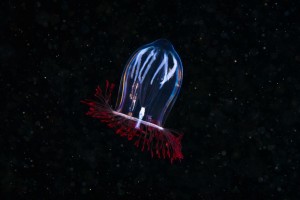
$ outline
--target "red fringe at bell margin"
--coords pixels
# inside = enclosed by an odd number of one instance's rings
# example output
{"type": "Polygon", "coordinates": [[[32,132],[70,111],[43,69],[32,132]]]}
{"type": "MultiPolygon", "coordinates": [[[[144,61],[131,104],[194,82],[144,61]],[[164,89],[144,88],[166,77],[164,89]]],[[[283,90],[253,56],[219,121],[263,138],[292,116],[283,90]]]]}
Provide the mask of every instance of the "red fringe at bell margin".
{"type": "Polygon", "coordinates": [[[136,128],[137,119],[133,121],[133,117],[127,117],[123,114],[117,112],[112,109],[110,105],[111,95],[115,85],[108,82],[110,81],[106,81],[106,89],[104,95],[102,89],[98,86],[95,94],[96,100],[85,100],[80,102],[89,105],[89,110],[86,114],[91,117],[99,119],[109,127],[115,130],[115,133],[123,137],[127,137],[129,141],[134,141],[135,146],[140,147],[142,151],[146,150],[150,151],[152,157],[165,158],[170,158],[171,163],[175,160],[179,160],[183,159],[183,155],[181,151],[181,141],[183,134],[177,132],[173,130],[162,128],[158,128],[141,123],[139,127],[140,128],[136,128]]]}

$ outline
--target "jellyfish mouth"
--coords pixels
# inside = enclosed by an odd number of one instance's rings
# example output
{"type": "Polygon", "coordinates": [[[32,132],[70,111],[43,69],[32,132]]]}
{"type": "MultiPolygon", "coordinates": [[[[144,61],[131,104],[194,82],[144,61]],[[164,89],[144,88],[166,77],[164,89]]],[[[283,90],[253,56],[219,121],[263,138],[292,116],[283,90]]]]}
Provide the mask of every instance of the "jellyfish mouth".
{"type": "MultiPolygon", "coordinates": [[[[118,115],[130,120],[135,121],[136,121],[138,125],[138,123],[143,124],[147,126],[148,126],[159,129],[160,130],[164,130],[164,128],[160,126],[150,122],[145,121],[135,117],[129,116],[127,115],[116,111],[112,111],[113,114],[118,115]]],[[[138,129],[139,129],[139,126],[134,127],[138,129]]]]}

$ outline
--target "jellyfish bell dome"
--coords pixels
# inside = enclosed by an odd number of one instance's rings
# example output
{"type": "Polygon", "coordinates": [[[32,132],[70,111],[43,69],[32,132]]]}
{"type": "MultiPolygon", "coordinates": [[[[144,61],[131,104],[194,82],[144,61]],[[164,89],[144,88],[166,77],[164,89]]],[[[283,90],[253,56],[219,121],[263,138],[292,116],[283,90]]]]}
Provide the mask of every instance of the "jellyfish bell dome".
{"type": "Polygon", "coordinates": [[[136,50],[130,58],[125,66],[120,83],[118,97],[115,110],[111,108],[110,101],[114,85],[106,81],[106,86],[104,91],[98,86],[95,94],[96,100],[85,100],[80,102],[89,105],[89,111],[85,114],[98,119],[109,127],[115,130],[115,133],[132,141],[138,147],[150,151],[152,157],[165,158],[169,158],[171,162],[174,160],[179,160],[184,159],[181,150],[181,139],[183,134],[174,130],[168,129],[163,127],[167,117],[179,93],[182,84],[183,72],[183,67],[180,58],[171,43],[165,39],[160,39],[145,45],[136,50]]]}
{"type": "Polygon", "coordinates": [[[182,77],[183,67],[180,59],[172,44],[167,39],[160,39],[143,46],[136,51],[134,53],[128,61],[123,72],[119,88],[119,93],[116,107],[116,111],[137,119],[137,129],[140,123],[149,122],[159,126],[163,126],[168,115],[179,93],[182,82],[182,77]]]}

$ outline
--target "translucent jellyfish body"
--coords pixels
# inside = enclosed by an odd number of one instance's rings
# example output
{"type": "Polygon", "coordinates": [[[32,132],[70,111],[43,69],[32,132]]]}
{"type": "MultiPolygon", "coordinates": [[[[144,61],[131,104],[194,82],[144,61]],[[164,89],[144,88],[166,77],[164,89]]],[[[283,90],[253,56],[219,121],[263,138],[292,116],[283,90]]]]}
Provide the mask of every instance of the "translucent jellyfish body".
{"type": "Polygon", "coordinates": [[[135,145],[143,150],[149,150],[152,156],[156,156],[160,158],[168,158],[172,161],[182,159],[181,144],[182,133],[169,129],[163,127],[167,117],[179,93],[182,84],[183,70],[182,64],[180,58],[171,43],[167,40],[163,39],[159,39],[149,44],[140,47],[131,57],[126,65],[121,78],[118,97],[115,110],[110,107],[110,99],[114,86],[106,80],[106,89],[104,93],[98,85],[96,92],[96,100],[87,100],[81,101],[89,106],[89,110],[86,114],[92,117],[100,119],[100,121],[106,124],[111,128],[115,130],[116,134],[126,137],[130,140],[134,141],[135,145]]]}

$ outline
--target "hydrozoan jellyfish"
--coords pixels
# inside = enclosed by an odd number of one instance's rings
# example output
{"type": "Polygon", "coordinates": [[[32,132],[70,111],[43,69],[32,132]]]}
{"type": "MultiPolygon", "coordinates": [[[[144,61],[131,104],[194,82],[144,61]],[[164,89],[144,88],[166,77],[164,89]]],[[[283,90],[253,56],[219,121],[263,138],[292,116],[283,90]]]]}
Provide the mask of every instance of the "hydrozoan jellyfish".
{"type": "Polygon", "coordinates": [[[95,95],[96,100],[87,100],[81,101],[89,106],[89,110],[86,114],[92,117],[100,119],[100,121],[106,124],[111,128],[115,130],[116,134],[126,137],[130,140],[135,141],[135,145],[143,150],[146,149],[154,156],[161,158],[169,158],[171,161],[183,159],[181,148],[181,139],[183,134],[170,129],[163,128],[164,123],[179,93],[182,84],[183,72],[183,68],[180,58],[171,43],[167,40],[163,39],[159,39],[149,44],[140,47],[131,57],[127,63],[123,72],[120,83],[118,97],[115,110],[111,108],[110,103],[111,96],[114,85],[106,81],[106,89],[104,93],[98,85],[95,95]]]}

